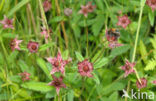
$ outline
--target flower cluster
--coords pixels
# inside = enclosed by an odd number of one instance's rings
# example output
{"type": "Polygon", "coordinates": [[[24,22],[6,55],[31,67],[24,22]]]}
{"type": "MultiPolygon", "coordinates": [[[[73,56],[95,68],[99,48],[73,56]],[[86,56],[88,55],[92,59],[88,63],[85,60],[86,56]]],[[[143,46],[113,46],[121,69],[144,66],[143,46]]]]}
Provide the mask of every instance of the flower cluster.
{"type": "Polygon", "coordinates": [[[21,77],[23,81],[31,80],[30,79],[30,73],[29,73],[25,71],[26,72],[20,73],[19,74],[21,77]]]}
{"type": "MultiPolygon", "coordinates": [[[[50,73],[53,79],[48,85],[53,86],[56,88],[56,91],[58,95],[61,88],[66,88],[66,86],[63,82],[63,79],[65,75],[65,66],[73,60],[70,58],[66,60],[63,59],[59,50],[56,57],[49,57],[45,59],[52,65],[52,69],[50,73]],[[55,75],[56,71],[57,73],[61,73],[59,77],[56,77],[55,75]]],[[[87,59],[82,60],[84,61],[79,61],[77,64],[78,73],[83,77],[93,77],[93,73],[92,75],[93,69],[94,71],[93,64],[87,59]]],[[[117,42],[120,36],[120,31],[114,28],[110,28],[112,29],[106,29],[106,38],[109,43],[109,45],[108,45],[111,49],[117,47],[124,45],[117,42]]],[[[136,63],[132,63],[127,60],[125,61],[125,65],[120,68],[126,73],[124,73],[124,77],[126,77],[130,74],[135,73],[137,72],[134,70],[136,63]]],[[[96,5],[92,5],[92,2],[88,2],[84,7],[82,4],[80,12],[79,13],[84,15],[86,18],[88,15],[88,13],[90,13],[94,11],[96,7],[96,5]]],[[[122,27],[125,29],[131,22],[126,14],[122,16],[118,16],[118,21],[117,25],[122,27]]],[[[9,19],[5,16],[4,15],[4,20],[0,21],[0,25],[1,23],[3,27],[5,29],[14,29],[13,24],[13,19],[9,19]]],[[[27,45],[27,49],[28,49],[30,53],[34,53],[38,52],[39,47],[39,43],[34,41],[29,41],[29,43],[27,45]]],[[[21,44],[23,40],[18,40],[17,37],[13,39],[12,39],[10,43],[11,50],[14,51],[15,49],[20,50],[20,44],[21,44]]],[[[146,87],[147,85],[147,79],[145,78],[141,78],[141,79],[136,81],[136,84],[137,88],[141,89],[146,87]]],[[[41,36],[42,34],[45,38],[46,41],[50,36],[49,33],[52,31],[45,29],[47,28],[43,27],[41,29],[41,36]]],[[[43,3],[43,7],[45,12],[49,11],[51,8],[51,3],[49,0],[45,0],[43,3]]],[[[25,72],[19,74],[21,77],[22,81],[25,81],[30,80],[30,76],[31,74],[25,71],[25,72]]],[[[153,11],[156,9],[156,0],[148,0],[146,1],[147,5],[151,7],[153,11]]],[[[72,9],[68,8],[67,7],[64,11],[64,13],[66,16],[70,16],[72,13],[72,9]]],[[[156,84],[156,80],[155,80],[151,82],[154,84],[156,84]]],[[[123,12],[119,12],[120,14],[123,12]]]]}

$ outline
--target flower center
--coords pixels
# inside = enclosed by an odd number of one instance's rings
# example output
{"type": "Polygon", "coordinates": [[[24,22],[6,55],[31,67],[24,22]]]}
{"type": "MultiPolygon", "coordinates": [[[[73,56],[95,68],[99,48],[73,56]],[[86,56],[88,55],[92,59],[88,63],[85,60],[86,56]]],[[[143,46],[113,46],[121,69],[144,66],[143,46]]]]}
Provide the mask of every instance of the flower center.
{"type": "Polygon", "coordinates": [[[122,23],[126,23],[126,20],[124,19],[123,18],[122,23]]]}
{"type": "Polygon", "coordinates": [[[156,0],[152,0],[151,2],[154,6],[156,4],[156,0]]]}
{"type": "Polygon", "coordinates": [[[31,47],[34,51],[35,49],[36,51],[37,47],[36,45],[32,45],[31,47]]]}
{"type": "Polygon", "coordinates": [[[83,69],[86,73],[87,72],[89,71],[89,67],[88,66],[84,66],[83,69]]]}
{"type": "Polygon", "coordinates": [[[57,61],[53,64],[57,67],[59,66],[59,61],[57,61]]]}
{"type": "Polygon", "coordinates": [[[60,84],[60,82],[56,81],[55,82],[55,86],[59,86],[60,84]]]}
{"type": "Polygon", "coordinates": [[[8,25],[12,24],[11,20],[7,20],[7,23],[8,25]]]}
{"type": "Polygon", "coordinates": [[[126,66],[126,70],[130,70],[130,67],[128,66],[126,66]]]}
{"type": "Polygon", "coordinates": [[[88,8],[84,8],[83,11],[83,13],[88,13],[88,8]]]}

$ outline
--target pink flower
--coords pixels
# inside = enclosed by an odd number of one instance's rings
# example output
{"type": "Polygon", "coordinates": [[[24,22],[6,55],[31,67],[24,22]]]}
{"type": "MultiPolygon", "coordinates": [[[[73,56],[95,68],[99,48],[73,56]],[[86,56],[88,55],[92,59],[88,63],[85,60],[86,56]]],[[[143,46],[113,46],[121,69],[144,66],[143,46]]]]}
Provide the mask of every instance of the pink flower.
{"type": "Polygon", "coordinates": [[[124,45],[119,43],[115,41],[113,42],[109,42],[109,46],[108,44],[109,48],[111,48],[111,49],[122,46],[124,45]]]}
{"type": "MultiPolygon", "coordinates": [[[[48,31],[45,27],[40,28],[42,29],[41,36],[42,34],[45,38],[45,40],[47,40],[49,36],[48,31]]],[[[49,32],[50,34],[50,29],[49,32]]]]}
{"type": "Polygon", "coordinates": [[[141,84],[138,79],[136,83],[136,84],[139,89],[145,88],[147,85],[147,80],[145,78],[141,78],[141,80],[140,78],[141,84]]]}
{"type": "Polygon", "coordinates": [[[66,16],[70,16],[72,13],[72,9],[68,8],[67,7],[64,11],[64,13],[66,16]]]}
{"type": "Polygon", "coordinates": [[[123,26],[121,27],[126,28],[131,22],[128,18],[128,16],[126,15],[122,16],[118,16],[118,21],[117,25],[119,26],[123,26]]]}
{"type": "Polygon", "coordinates": [[[29,75],[30,77],[30,73],[27,73],[26,71],[22,73],[19,73],[19,74],[22,78],[23,82],[24,81],[30,80],[29,75]]]}
{"type": "Polygon", "coordinates": [[[17,38],[16,38],[12,40],[10,44],[11,50],[14,51],[15,49],[20,50],[19,44],[24,40],[17,40],[17,38]]]}
{"type": "Polygon", "coordinates": [[[147,0],[146,3],[150,8],[151,6],[151,8],[153,12],[156,8],[156,0],[147,0]]]}
{"type": "Polygon", "coordinates": [[[29,41],[28,45],[27,46],[27,47],[31,53],[36,53],[38,50],[39,46],[38,42],[35,42],[29,41]]]}
{"type": "Polygon", "coordinates": [[[151,82],[156,85],[156,80],[155,80],[153,81],[151,82]]]}
{"type": "Polygon", "coordinates": [[[81,7],[81,11],[80,9],[79,13],[84,15],[86,18],[88,16],[89,10],[87,5],[85,6],[82,5],[81,7]]]}
{"type": "Polygon", "coordinates": [[[49,0],[45,0],[43,3],[43,7],[45,12],[49,11],[51,8],[51,2],[49,0]]]}
{"type": "Polygon", "coordinates": [[[63,60],[60,52],[58,52],[57,57],[51,58],[52,57],[47,58],[47,61],[52,64],[53,68],[51,72],[51,74],[55,74],[53,73],[58,72],[60,71],[64,76],[65,74],[65,65],[69,63],[71,61],[69,60],[63,60]]]}
{"type": "Polygon", "coordinates": [[[131,63],[127,60],[126,59],[126,64],[120,68],[125,71],[125,73],[124,77],[127,77],[129,74],[134,73],[135,73],[135,70],[133,68],[135,65],[135,63],[131,63]]]}
{"type": "Polygon", "coordinates": [[[87,7],[88,5],[88,10],[89,12],[93,12],[95,10],[96,6],[97,5],[92,5],[92,2],[88,2],[87,7]]]}
{"type": "Polygon", "coordinates": [[[93,77],[94,76],[90,73],[93,71],[93,64],[91,63],[86,59],[83,61],[78,63],[78,72],[79,72],[81,76],[93,77]]]}
{"type": "Polygon", "coordinates": [[[79,12],[79,13],[84,15],[86,17],[89,15],[87,14],[93,12],[96,7],[95,5],[92,5],[92,2],[88,2],[87,5],[83,6],[82,4],[81,9],[79,12]]]}
{"type": "Polygon", "coordinates": [[[3,26],[4,30],[5,29],[9,28],[14,29],[13,24],[13,19],[8,19],[4,14],[4,19],[1,21],[0,22],[3,26]]]}
{"type": "Polygon", "coordinates": [[[53,80],[54,81],[52,81],[47,85],[54,86],[56,89],[56,91],[59,96],[60,87],[61,88],[66,88],[66,86],[63,82],[63,77],[62,76],[58,78],[53,75],[52,74],[53,80]]]}

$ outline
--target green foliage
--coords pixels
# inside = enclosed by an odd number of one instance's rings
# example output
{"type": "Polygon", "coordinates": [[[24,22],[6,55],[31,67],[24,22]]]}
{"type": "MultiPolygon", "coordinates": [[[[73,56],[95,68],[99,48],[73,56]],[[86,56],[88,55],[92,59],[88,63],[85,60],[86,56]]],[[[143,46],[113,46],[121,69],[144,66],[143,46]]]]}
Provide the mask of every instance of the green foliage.
{"type": "Polygon", "coordinates": [[[116,56],[120,55],[126,52],[130,49],[130,45],[123,45],[125,46],[118,47],[112,50],[111,52],[111,56],[115,57],[116,56]]]}
{"type": "Polygon", "coordinates": [[[75,52],[76,56],[79,61],[83,61],[84,60],[83,56],[78,52],[75,52]]]}
{"type": "Polygon", "coordinates": [[[52,78],[50,75],[50,73],[48,69],[44,60],[40,58],[37,58],[37,63],[39,66],[43,71],[47,77],[51,80],[52,78]]]}
{"type": "Polygon", "coordinates": [[[150,70],[154,70],[156,67],[156,44],[155,46],[156,40],[156,34],[153,39],[150,40],[152,44],[154,49],[153,54],[153,55],[152,59],[148,60],[147,64],[145,68],[146,71],[150,70]]]}
{"type": "Polygon", "coordinates": [[[96,18],[95,24],[93,24],[92,29],[92,31],[95,36],[99,35],[100,32],[104,24],[105,19],[104,15],[98,15],[96,18]]]}
{"type": "Polygon", "coordinates": [[[11,16],[16,12],[22,8],[20,7],[22,7],[30,1],[31,0],[23,0],[19,3],[13,8],[11,10],[8,14],[8,16],[11,16]]]}
{"type": "MultiPolygon", "coordinates": [[[[155,80],[156,54],[156,32],[154,27],[155,25],[155,12],[144,2],[148,0],[48,0],[52,3],[52,8],[47,12],[44,11],[43,0],[0,0],[0,21],[4,20],[2,15],[6,15],[9,19],[14,19],[13,23],[14,29],[4,29],[2,24],[0,22],[0,101],[22,101],[26,100],[35,101],[41,100],[46,101],[55,101],[59,100],[64,101],[120,101],[124,99],[120,97],[123,89],[127,89],[128,85],[128,81],[131,81],[130,89],[137,90],[136,85],[136,81],[137,79],[134,73],[122,79],[124,71],[120,67],[124,65],[125,58],[131,62],[133,54],[136,37],[136,32],[139,32],[138,40],[136,50],[136,54],[134,62],[137,62],[135,67],[138,72],[140,77],[146,77],[148,80],[148,86],[140,91],[151,91],[155,93],[154,86],[151,82],[155,80]],[[56,57],[59,50],[61,53],[63,60],[68,60],[71,56],[72,60],[65,67],[65,76],[58,72],[54,74],[57,77],[63,76],[64,77],[63,81],[67,87],[65,88],[60,88],[59,99],[56,92],[56,88],[52,86],[48,86],[48,82],[52,81],[53,79],[50,73],[53,67],[50,63],[46,61],[46,57],[56,57]],[[119,29],[120,33],[119,43],[123,44],[123,46],[112,49],[108,48],[108,40],[106,39],[105,30],[112,28],[119,29]],[[93,64],[92,78],[86,77],[82,77],[78,71],[78,62],[81,62],[86,59],[93,64]],[[82,5],[86,5],[90,1],[97,7],[93,12],[88,13],[87,17],[79,13],[82,5]],[[125,29],[117,25],[118,21],[118,16],[122,16],[127,15],[131,22],[125,29]],[[30,53],[27,48],[28,41],[35,41],[39,43],[39,48],[37,53],[30,53]],[[10,41],[15,38],[19,40],[23,40],[19,46],[21,50],[12,51],[10,47],[10,41]],[[25,71],[30,73],[30,80],[23,82],[19,74],[25,71]],[[42,34],[41,36],[42,27],[45,27],[53,32],[48,33],[50,37],[46,40],[42,34]],[[65,16],[64,11],[65,8],[71,8],[73,13],[69,16],[65,16]],[[140,11],[144,11],[142,17],[140,12],[140,11]]],[[[146,101],[146,99],[142,100],[146,101]]]]}
{"type": "Polygon", "coordinates": [[[24,88],[31,89],[29,90],[37,91],[45,93],[50,91],[54,89],[52,88],[54,87],[48,86],[48,83],[40,82],[36,82],[32,81],[32,82],[23,83],[21,86],[24,88]]]}

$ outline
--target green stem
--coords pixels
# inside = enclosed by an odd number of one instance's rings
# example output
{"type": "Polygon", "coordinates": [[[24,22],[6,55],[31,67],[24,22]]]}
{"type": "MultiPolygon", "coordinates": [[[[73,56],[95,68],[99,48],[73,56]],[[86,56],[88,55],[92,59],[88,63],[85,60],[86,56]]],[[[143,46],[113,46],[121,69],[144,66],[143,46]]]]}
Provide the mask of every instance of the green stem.
{"type": "MultiPolygon", "coordinates": [[[[141,24],[142,15],[145,2],[142,0],[141,1],[141,8],[139,16],[138,26],[136,36],[134,49],[132,58],[132,62],[136,61],[135,60],[136,52],[138,41],[139,35],[141,24]]],[[[135,67],[134,69],[136,73],[136,76],[138,79],[141,84],[140,78],[136,69],[135,67]]]]}
{"type": "Polygon", "coordinates": [[[88,28],[87,23],[87,19],[85,17],[85,21],[86,33],[86,41],[87,39],[86,46],[87,46],[86,49],[86,53],[87,55],[86,55],[88,59],[88,50],[89,45],[88,38],[88,28]]]}

